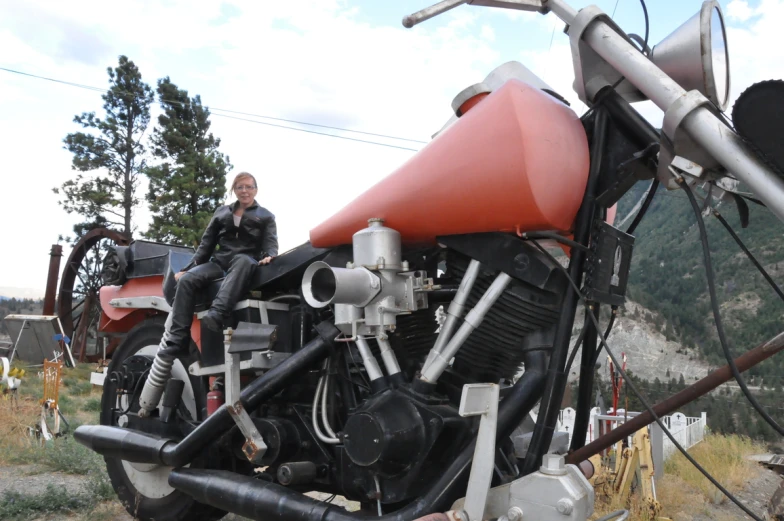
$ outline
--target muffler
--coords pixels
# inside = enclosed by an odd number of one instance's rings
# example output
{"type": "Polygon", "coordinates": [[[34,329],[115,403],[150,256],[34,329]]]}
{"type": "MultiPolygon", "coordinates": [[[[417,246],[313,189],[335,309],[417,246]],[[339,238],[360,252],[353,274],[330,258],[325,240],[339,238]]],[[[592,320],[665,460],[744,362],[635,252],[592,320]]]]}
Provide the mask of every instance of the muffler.
{"type": "Polygon", "coordinates": [[[283,521],[323,521],[326,517],[326,512],[338,508],[327,503],[313,499],[301,493],[270,482],[241,475],[228,471],[181,468],[172,470],[168,479],[170,486],[191,496],[197,501],[245,517],[257,520],[277,519],[283,521]]]}
{"type": "Polygon", "coordinates": [[[126,461],[140,463],[150,463],[165,465],[162,457],[163,449],[169,445],[176,444],[174,440],[164,439],[154,435],[132,430],[100,425],[88,425],[77,428],[73,435],[77,442],[100,454],[110,457],[119,457],[126,461]]]}

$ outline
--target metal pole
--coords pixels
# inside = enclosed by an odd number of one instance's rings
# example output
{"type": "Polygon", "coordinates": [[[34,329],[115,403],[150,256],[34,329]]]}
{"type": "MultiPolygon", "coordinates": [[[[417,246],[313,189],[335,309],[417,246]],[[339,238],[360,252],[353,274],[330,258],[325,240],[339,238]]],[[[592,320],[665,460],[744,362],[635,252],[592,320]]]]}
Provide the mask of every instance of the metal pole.
{"type": "MultiPolygon", "coordinates": [[[[732,372],[727,364],[682,391],[653,406],[653,410],[660,417],[674,412],[685,404],[689,403],[715,389],[720,385],[732,379],[732,372]]],[[[579,463],[609,447],[618,441],[653,422],[653,418],[649,412],[645,411],[634,418],[583,447],[568,454],[566,458],[567,463],[579,463]]],[[[735,364],[740,372],[745,371],[784,349],[784,332],[779,335],[736,358],[735,364]]]]}
{"type": "Polygon", "coordinates": [[[427,20],[443,13],[467,2],[469,0],[444,0],[440,2],[410,15],[404,17],[402,23],[404,27],[411,28],[416,25],[427,20]]]}
{"type": "Polygon", "coordinates": [[[53,315],[55,310],[56,290],[59,274],[60,260],[62,256],[62,246],[56,244],[51,246],[49,268],[42,315],[53,315]]]}

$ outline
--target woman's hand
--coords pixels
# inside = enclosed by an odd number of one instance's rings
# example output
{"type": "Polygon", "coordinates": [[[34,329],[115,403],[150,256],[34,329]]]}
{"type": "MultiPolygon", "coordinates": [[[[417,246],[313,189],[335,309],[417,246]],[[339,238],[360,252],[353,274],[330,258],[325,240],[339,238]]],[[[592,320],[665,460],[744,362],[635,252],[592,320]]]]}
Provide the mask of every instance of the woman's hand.
{"type": "Polygon", "coordinates": [[[261,265],[266,265],[270,263],[273,259],[275,257],[272,257],[268,256],[261,260],[260,260],[258,264],[261,265]]]}
{"type": "Polygon", "coordinates": [[[177,281],[187,272],[180,271],[182,272],[179,272],[174,275],[175,281],[177,281]]]}

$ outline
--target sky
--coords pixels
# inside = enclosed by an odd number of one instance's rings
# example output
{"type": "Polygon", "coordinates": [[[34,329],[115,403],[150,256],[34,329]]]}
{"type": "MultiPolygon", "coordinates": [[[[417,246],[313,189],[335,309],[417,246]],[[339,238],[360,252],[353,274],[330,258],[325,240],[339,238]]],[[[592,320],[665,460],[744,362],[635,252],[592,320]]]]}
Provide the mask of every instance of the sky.
{"type": "MultiPolygon", "coordinates": [[[[451,101],[462,89],[480,81],[495,67],[512,59],[521,62],[568,99],[579,114],[586,109],[572,90],[573,72],[568,39],[556,17],[464,5],[409,30],[401,26],[402,17],[432,3],[427,0],[300,0],[288,2],[185,0],[97,1],[0,0],[0,67],[73,83],[107,88],[106,68],[116,66],[119,54],[134,60],[149,85],[166,76],[192,95],[200,94],[204,104],[215,108],[211,128],[234,167],[228,178],[241,171],[253,172],[259,182],[258,202],[276,215],[282,252],[307,241],[309,230],[409,159],[451,117],[451,101]],[[250,117],[254,122],[218,116],[218,108],[411,139],[405,141],[250,117]],[[342,136],[338,138],[260,124],[259,121],[342,136]],[[353,142],[346,137],[377,143],[353,142]]],[[[67,235],[79,217],[65,213],[52,189],[75,175],[62,138],[79,129],[72,119],[81,112],[101,111],[100,93],[0,70],[0,291],[5,296],[42,296],[45,287],[49,250],[61,234],[67,235]]],[[[784,49],[779,40],[780,20],[784,19],[784,0],[722,1],[727,26],[733,99],[755,81],[784,77],[784,49]]],[[[648,0],[651,45],[658,42],[701,8],[700,0],[648,0]]],[[[643,35],[646,26],[638,0],[573,0],[576,9],[594,2],[627,31],[643,35]]],[[[150,216],[143,207],[134,213],[135,238],[146,229],[150,216]]],[[[636,105],[657,126],[663,114],[648,101],[636,105]]],[[[153,122],[161,111],[153,105],[153,122]]]]}

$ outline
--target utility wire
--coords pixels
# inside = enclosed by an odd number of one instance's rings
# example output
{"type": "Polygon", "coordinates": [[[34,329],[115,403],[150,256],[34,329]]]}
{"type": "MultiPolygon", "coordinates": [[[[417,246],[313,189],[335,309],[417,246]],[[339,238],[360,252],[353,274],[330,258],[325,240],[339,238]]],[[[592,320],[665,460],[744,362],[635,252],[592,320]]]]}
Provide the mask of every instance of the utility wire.
{"type": "MultiPolygon", "coordinates": [[[[217,113],[216,111],[284,122],[329,129],[358,134],[423,144],[427,144],[426,141],[363,131],[281,118],[208,106],[203,106],[215,115],[229,118],[233,116],[217,113]]],[[[96,92],[106,92],[108,89],[37,75],[0,66],[0,70],[23,76],[52,82],[96,92]]],[[[417,149],[385,144],[367,140],[362,140],[326,133],[322,133],[300,129],[253,120],[233,117],[236,119],[263,124],[274,127],[298,130],[330,137],[335,137],[406,150],[417,151],[417,149]]],[[[175,100],[162,99],[154,102],[159,104],[163,102],[184,105],[181,101],[175,100]]],[[[119,90],[120,94],[130,94],[138,99],[139,95],[130,92],[119,90]]]]}
{"type": "MultiPolygon", "coordinates": [[[[755,514],[723,486],[689,454],[677,440],[656,413],[648,401],[637,388],[635,384],[622,368],[621,364],[612,352],[603,336],[598,335],[602,346],[615,365],[617,370],[632,391],[637,397],[675,447],[715,486],[729,499],[756,521],[764,521],[755,514]]],[[[575,282],[569,275],[568,271],[555,261],[554,257],[548,252],[536,241],[531,242],[544,254],[549,257],[566,276],[568,280],[573,287],[579,299],[587,306],[586,299],[575,282]]],[[[591,313],[586,314],[598,331],[600,327],[596,317],[591,313]]]]}

